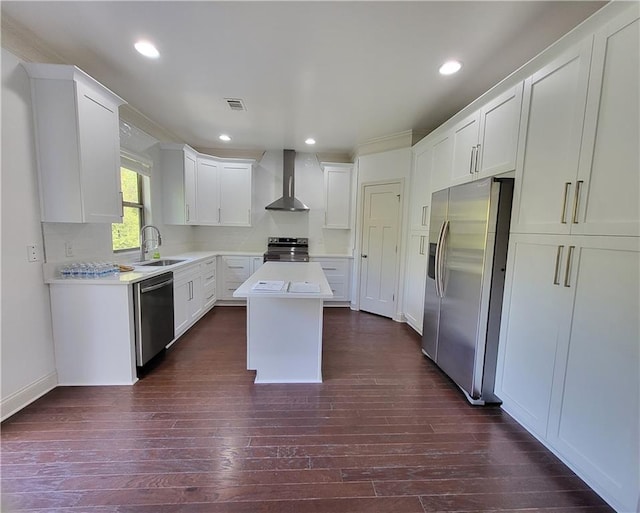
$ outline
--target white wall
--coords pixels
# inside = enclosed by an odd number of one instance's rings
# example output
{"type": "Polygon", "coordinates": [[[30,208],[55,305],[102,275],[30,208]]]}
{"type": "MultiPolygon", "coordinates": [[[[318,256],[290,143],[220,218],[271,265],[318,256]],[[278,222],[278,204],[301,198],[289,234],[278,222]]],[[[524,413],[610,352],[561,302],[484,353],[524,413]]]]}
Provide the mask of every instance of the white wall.
{"type": "Polygon", "coordinates": [[[42,262],[27,263],[26,245],[37,244],[42,250],[43,242],[41,229],[29,80],[17,57],[2,48],[2,152],[1,167],[2,191],[1,222],[2,230],[1,345],[1,413],[2,419],[24,406],[56,385],[55,366],[48,287],[43,283],[42,262]]]}
{"type": "Polygon", "coordinates": [[[244,228],[234,227],[194,227],[194,237],[197,248],[202,250],[211,249],[230,251],[265,252],[268,236],[309,237],[311,255],[333,254],[351,255],[351,230],[324,229],[324,179],[323,172],[315,155],[311,153],[297,153],[295,163],[295,196],[311,209],[307,212],[285,212],[265,210],[265,206],[282,196],[283,151],[267,151],[259,162],[253,166],[252,226],[244,228]]]}
{"type": "MultiPolygon", "coordinates": [[[[408,217],[409,197],[408,193],[410,172],[412,159],[411,148],[403,148],[384,152],[360,156],[357,160],[357,202],[358,208],[356,212],[356,231],[354,257],[360,254],[362,223],[362,211],[361,213],[363,185],[367,183],[396,180],[403,180],[404,187],[403,192],[403,203],[402,218],[400,222],[401,229],[400,238],[401,244],[398,259],[399,268],[397,273],[396,302],[396,312],[393,320],[402,320],[402,308],[401,299],[403,294],[402,277],[404,273],[404,258],[406,242],[406,221],[408,217]]],[[[360,258],[354,258],[352,308],[359,309],[359,285],[360,258]]]]}

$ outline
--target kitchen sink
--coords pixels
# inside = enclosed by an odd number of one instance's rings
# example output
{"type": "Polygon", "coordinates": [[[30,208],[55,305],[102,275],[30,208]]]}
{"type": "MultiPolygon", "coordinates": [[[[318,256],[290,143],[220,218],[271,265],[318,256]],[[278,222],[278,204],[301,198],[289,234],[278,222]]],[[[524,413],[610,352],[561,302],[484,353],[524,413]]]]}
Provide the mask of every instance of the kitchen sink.
{"type": "Polygon", "coordinates": [[[155,260],[143,263],[136,264],[139,266],[150,267],[162,267],[169,266],[180,263],[186,261],[179,259],[161,259],[159,260],[155,260]]]}

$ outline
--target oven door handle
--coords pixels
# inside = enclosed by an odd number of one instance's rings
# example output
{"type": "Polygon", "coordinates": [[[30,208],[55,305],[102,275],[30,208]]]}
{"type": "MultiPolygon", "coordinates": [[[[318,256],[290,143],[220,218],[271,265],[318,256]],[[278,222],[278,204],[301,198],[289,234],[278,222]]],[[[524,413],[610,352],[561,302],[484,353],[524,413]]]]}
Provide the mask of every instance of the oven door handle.
{"type": "Polygon", "coordinates": [[[150,292],[169,285],[173,283],[173,279],[171,279],[148,287],[140,288],[140,293],[145,293],[150,292]]]}

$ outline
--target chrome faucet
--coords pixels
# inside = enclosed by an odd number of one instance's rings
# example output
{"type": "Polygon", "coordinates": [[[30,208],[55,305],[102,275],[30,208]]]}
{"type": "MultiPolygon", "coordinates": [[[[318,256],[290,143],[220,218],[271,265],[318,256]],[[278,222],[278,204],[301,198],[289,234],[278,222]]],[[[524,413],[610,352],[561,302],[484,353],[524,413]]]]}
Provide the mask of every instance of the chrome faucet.
{"type": "Polygon", "coordinates": [[[144,225],[140,231],[140,261],[145,261],[145,254],[147,250],[147,243],[151,242],[155,239],[145,239],[145,231],[148,227],[154,229],[157,234],[157,242],[155,246],[150,249],[155,249],[159,247],[162,243],[161,235],[159,230],[156,226],[152,225],[144,225]]]}

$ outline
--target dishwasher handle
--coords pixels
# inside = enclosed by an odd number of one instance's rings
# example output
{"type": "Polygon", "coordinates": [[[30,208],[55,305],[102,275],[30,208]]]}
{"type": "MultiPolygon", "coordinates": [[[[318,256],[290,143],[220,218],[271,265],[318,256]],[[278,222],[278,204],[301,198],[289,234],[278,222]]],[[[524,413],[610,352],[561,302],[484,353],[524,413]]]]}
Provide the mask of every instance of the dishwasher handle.
{"type": "Polygon", "coordinates": [[[169,279],[161,283],[146,287],[142,288],[141,286],[140,290],[140,294],[145,293],[153,291],[171,284],[173,284],[173,279],[169,279]]]}

